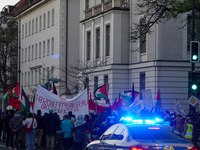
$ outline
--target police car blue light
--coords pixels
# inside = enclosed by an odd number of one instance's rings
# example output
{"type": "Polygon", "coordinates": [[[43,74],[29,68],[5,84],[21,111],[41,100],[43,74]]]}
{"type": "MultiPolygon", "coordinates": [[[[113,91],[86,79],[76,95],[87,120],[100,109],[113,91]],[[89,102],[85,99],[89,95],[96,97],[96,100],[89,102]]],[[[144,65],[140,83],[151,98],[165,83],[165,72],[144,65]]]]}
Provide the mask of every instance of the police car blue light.
{"type": "Polygon", "coordinates": [[[120,120],[120,121],[125,123],[128,124],[159,124],[163,123],[164,120],[159,118],[154,118],[156,119],[152,118],[154,119],[134,119],[131,117],[122,117],[120,120]]]}

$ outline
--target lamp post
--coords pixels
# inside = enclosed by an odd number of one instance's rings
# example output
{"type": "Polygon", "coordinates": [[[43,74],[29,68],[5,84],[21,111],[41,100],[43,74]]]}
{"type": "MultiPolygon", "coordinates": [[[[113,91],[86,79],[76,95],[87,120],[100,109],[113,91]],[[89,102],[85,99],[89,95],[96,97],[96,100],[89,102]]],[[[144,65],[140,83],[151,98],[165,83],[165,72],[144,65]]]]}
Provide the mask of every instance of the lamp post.
{"type": "MultiPolygon", "coordinates": [[[[18,13],[19,18],[18,25],[18,75],[19,89],[19,94],[20,92],[20,72],[21,74],[20,65],[20,59],[21,45],[21,18],[18,8],[17,10],[17,6],[13,9],[16,9],[18,13]]],[[[6,13],[4,10],[3,24],[2,22],[1,26],[3,29],[7,28],[7,23],[5,19],[5,13],[6,13]]],[[[2,13],[3,11],[3,9],[7,6],[9,5],[7,5],[2,8],[2,13]]],[[[19,6],[21,2],[21,0],[20,1],[19,6]]]]}

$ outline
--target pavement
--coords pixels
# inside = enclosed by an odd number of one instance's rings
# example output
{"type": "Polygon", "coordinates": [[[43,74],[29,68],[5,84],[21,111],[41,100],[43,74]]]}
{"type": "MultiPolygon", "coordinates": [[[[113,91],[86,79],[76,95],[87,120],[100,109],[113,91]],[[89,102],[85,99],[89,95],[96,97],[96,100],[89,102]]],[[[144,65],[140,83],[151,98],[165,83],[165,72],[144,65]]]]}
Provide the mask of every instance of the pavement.
{"type": "MultiPolygon", "coordinates": [[[[8,149],[10,148],[6,147],[6,143],[1,141],[0,142],[0,150],[10,150],[8,149]]],[[[35,150],[46,150],[46,148],[45,147],[37,148],[36,146],[35,150]]],[[[64,150],[61,148],[56,148],[53,150],[64,150]]],[[[17,149],[20,150],[27,150],[24,148],[19,148],[21,149],[17,149]]],[[[13,150],[14,150],[14,149],[13,148],[13,150]]]]}

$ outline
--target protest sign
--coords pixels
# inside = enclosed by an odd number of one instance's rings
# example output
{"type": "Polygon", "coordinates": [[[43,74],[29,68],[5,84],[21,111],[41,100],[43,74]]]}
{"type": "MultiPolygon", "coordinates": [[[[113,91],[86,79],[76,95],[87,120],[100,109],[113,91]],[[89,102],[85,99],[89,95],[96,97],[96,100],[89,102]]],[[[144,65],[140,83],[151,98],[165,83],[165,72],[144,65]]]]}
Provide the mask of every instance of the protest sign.
{"type": "Polygon", "coordinates": [[[42,115],[45,113],[49,113],[50,108],[51,109],[59,115],[61,119],[63,119],[63,115],[66,114],[68,114],[69,111],[72,111],[73,114],[77,116],[81,114],[82,115],[88,114],[89,110],[88,111],[87,93],[87,89],[86,89],[81,93],[79,95],[72,99],[65,99],[58,96],[50,92],[39,85],[37,85],[37,87],[34,104],[34,113],[37,113],[37,110],[41,110],[42,111],[42,115]]]}
{"type": "Polygon", "coordinates": [[[151,92],[151,90],[142,90],[142,96],[145,109],[151,110],[154,106],[153,104],[153,100],[151,92]]]}

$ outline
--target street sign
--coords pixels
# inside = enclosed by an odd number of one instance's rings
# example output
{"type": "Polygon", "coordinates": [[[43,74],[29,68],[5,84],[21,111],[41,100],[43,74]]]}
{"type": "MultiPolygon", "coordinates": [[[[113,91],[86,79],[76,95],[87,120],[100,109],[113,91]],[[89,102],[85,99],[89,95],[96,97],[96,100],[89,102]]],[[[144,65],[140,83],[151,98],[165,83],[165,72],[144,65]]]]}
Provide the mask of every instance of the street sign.
{"type": "Polygon", "coordinates": [[[61,81],[61,79],[54,78],[50,78],[49,81],[54,81],[52,82],[57,83],[61,81]]]}
{"type": "Polygon", "coordinates": [[[194,107],[199,100],[198,99],[198,98],[192,95],[189,99],[188,102],[188,103],[194,107]]]}
{"type": "Polygon", "coordinates": [[[45,83],[45,88],[50,91],[52,88],[52,86],[50,82],[46,82],[48,83],[45,83]]]}

